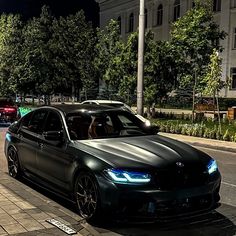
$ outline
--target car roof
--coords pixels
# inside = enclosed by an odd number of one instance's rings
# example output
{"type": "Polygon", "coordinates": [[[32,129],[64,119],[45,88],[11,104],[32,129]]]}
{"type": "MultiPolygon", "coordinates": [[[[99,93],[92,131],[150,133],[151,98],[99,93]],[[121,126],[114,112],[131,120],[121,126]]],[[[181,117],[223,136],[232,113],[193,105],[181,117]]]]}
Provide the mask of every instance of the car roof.
{"type": "Polygon", "coordinates": [[[82,102],[82,104],[86,102],[94,102],[100,104],[119,104],[123,105],[124,103],[120,101],[110,100],[86,100],[82,102]]]}
{"type": "Polygon", "coordinates": [[[67,114],[71,113],[82,112],[100,112],[110,110],[121,110],[121,109],[108,106],[104,105],[90,104],[54,104],[56,105],[48,106],[44,106],[47,108],[56,108],[67,114]]]}

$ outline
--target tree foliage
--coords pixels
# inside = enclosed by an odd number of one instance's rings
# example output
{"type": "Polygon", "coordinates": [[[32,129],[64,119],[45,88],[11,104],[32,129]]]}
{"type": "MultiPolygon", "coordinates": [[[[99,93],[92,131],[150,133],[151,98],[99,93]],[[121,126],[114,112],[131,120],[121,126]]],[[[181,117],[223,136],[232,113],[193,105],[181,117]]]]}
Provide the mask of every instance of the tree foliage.
{"type": "Polygon", "coordinates": [[[115,20],[111,20],[107,26],[104,30],[98,29],[97,32],[97,43],[95,49],[96,53],[95,62],[95,67],[97,71],[98,76],[101,81],[105,82],[106,90],[116,92],[120,82],[123,76],[124,64],[122,55],[124,48],[124,44],[120,37],[119,29],[119,25],[115,20]]]}
{"type": "Polygon", "coordinates": [[[0,19],[0,71],[1,93],[11,95],[14,93],[42,95],[47,96],[54,93],[59,92],[71,91],[73,86],[78,91],[83,88],[88,89],[96,85],[96,76],[94,70],[94,47],[95,39],[94,32],[91,25],[85,21],[84,15],[82,11],[66,17],[55,18],[51,13],[49,8],[44,6],[39,17],[35,17],[27,22],[23,23],[19,16],[9,15],[3,14],[0,19]]]}
{"type": "Polygon", "coordinates": [[[225,38],[226,34],[222,31],[220,31],[219,26],[214,22],[213,15],[211,8],[211,1],[205,1],[195,0],[195,6],[191,9],[183,16],[173,23],[171,34],[171,44],[175,47],[178,60],[178,64],[182,66],[178,67],[179,81],[182,86],[191,86],[193,91],[193,114],[194,112],[195,96],[196,92],[200,91],[205,86],[203,82],[204,74],[206,73],[207,67],[210,61],[210,57],[215,47],[218,51],[222,51],[222,47],[220,46],[219,41],[225,38]]]}
{"type": "Polygon", "coordinates": [[[23,25],[21,19],[19,15],[15,15],[9,14],[11,15],[2,14],[0,18],[0,91],[2,95],[14,94],[17,91],[19,83],[18,82],[20,77],[20,73],[22,66],[22,29],[23,25]]]}

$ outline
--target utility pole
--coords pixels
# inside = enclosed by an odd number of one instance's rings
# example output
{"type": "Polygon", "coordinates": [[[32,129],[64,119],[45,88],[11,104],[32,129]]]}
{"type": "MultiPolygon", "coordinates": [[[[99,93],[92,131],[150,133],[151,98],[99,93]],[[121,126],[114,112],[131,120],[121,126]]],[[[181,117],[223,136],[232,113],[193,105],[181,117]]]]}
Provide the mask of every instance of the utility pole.
{"type": "Polygon", "coordinates": [[[138,63],[137,82],[137,112],[139,115],[143,115],[143,86],[144,62],[144,50],[145,30],[145,0],[140,0],[140,4],[139,23],[139,31],[138,50],[138,63]]]}

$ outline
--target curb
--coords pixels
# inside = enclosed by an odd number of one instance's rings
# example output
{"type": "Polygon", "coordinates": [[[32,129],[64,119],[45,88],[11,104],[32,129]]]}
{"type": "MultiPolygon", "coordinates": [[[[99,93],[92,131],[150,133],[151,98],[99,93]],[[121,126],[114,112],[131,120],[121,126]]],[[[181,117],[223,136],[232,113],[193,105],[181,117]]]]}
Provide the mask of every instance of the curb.
{"type": "Polygon", "coordinates": [[[180,141],[191,145],[196,146],[213,149],[215,150],[231,152],[236,153],[236,143],[218,140],[209,139],[196,137],[183,135],[177,134],[173,134],[169,133],[159,132],[160,135],[180,141]]]}
{"type": "Polygon", "coordinates": [[[200,147],[212,149],[220,151],[224,151],[229,152],[236,153],[236,148],[224,147],[211,145],[198,142],[192,142],[190,141],[185,143],[195,146],[199,146],[200,147]]]}

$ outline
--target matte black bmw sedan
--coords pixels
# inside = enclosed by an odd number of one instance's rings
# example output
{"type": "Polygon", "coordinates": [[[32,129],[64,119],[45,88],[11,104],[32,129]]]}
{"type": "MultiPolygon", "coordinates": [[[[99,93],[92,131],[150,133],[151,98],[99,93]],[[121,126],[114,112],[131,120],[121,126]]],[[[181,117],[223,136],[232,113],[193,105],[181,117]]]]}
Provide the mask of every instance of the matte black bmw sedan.
{"type": "Polygon", "coordinates": [[[126,111],[106,106],[88,105],[59,105],[51,107],[42,107],[31,112],[10,126],[6,134],[5,153],[8,162],[9,174],[16,178],[24,176],[55,192],[73,200],[77,206],[79,214],[86,219],[94,220],[102,216],[112,213],[128,216],[140,216],[155,219],[183,215],[193,214],[215,208],[220,198],[219,193],[221,177],[215,160],[206,154],[188,145],[157,134],[157,130],[153,127],[148,127],[139,119],[132,114],[126,111]]]}

